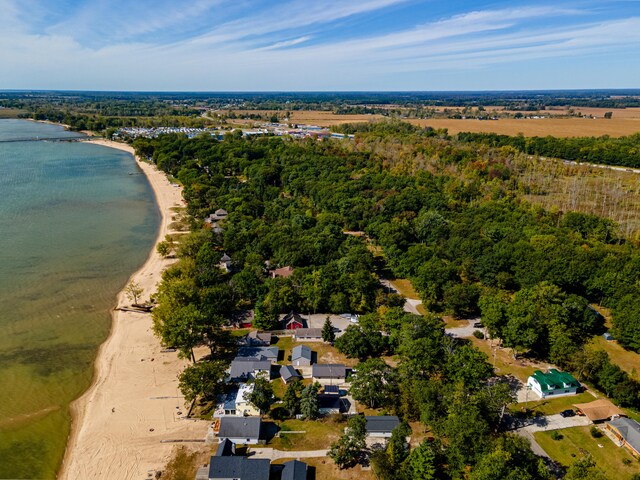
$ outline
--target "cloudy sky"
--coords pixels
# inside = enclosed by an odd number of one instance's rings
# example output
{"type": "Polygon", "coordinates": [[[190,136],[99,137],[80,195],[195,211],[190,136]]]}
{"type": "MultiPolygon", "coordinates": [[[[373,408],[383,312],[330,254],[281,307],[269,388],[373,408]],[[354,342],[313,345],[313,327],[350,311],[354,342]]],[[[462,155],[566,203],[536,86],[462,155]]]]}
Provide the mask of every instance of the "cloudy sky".
{"type": "Polygon", "coordinates": [[[397,0],[0,0],[0,89],[70,89],[93,90],[180,91],[457,90],[540,89],[567,88],[640,88],[640,0],[527,1],[397,0]]]}

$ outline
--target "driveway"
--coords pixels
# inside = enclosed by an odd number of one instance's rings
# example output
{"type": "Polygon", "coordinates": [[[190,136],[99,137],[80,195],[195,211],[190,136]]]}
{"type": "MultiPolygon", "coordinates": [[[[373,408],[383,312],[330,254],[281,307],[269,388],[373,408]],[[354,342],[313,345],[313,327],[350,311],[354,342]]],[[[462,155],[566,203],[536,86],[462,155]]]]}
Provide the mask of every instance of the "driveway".
{"type": "MultiPolygon", "coordinates": [[[[404,305],[404,311],[417,315],[423,315],[417,310],[417,306],[422,304],[422,301],[418,299],[410,299],[405,297],[406,301],[404,305]]],[[[384,286],[386,290],[395,293],[400,293],[392,284],[389,280],[381,278],[380,283],[384,286]]]]}
{"type": "Polygon", "coordinates": [[[327,457],[328,450],[291,451],[284,451],[271,448],[257,448],[253,447],[248,454],[249,458],[274,460],[288,458],[300,459],[301,458],[308,458],[327,457]]]}
{"type": "Polygon", "coordinates": [[[473,324],[480,321],[480,317],[475,319],[468,320],[466,325],[460,327],[446,328],[445,333],[451,336],[461,338],[468,338],[472,336],[474,331],[479,330],[485,332],[482,328],[473,327],[473,324]]]}
{"type": "Polygon", "coordinates": [[[532,433],[540,431],[548,431],[583,426],[591,425],[592,422],[585,416],[577,416],[563,418],[560,414],[551,415],[538,417],[532,419],[530,424],[519,429],[532,433]]]}

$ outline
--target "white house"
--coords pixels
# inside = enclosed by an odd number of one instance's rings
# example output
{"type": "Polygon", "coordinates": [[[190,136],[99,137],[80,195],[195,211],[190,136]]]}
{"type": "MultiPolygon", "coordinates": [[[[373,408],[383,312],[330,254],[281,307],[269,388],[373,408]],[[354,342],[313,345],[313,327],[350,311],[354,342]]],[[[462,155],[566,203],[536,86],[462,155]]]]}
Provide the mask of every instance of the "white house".
{"type": "Polygon", "coordinates": [[[555,369],[551,369],[546,373],[537,370],[528,378],[527,385],[532,391],[542,398],[551,396],[555,397],[560,396],[575,395],[580,387],[580,383],[568,372],[562,372],[555,369]]]}

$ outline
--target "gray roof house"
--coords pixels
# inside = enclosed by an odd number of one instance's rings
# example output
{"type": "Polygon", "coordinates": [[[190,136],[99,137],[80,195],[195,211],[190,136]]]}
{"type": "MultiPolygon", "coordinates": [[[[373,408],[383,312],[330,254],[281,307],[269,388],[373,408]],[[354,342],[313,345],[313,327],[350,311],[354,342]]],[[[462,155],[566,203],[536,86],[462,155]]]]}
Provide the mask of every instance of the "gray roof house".
{"type": "Polygon", "coordinates": [[[322,385],[339,385],[345,383],[346,377],[346,368],[344,364],[314,364],[312,367],[312,377],[314,382],[318,382],[322,385]]]}
{"type": "Polygon", "coordinates": [[[236,444],[259,444],[261,428],[261,419],[258,417],[240,417],[226,416],[220,418],[218,436],[221,440],[227,439],[236,444]]]}
{"type": "Polygon", "coordinates": [[[224,456],[231,456],[235,455],[235,444],[225,437],[219,444],[216,450],[215,456],[219,457],[224,456]]]}
{"type": "Polygon", "coordinates": [[[322,341],[322,328],[300,328],[295,331],[294,336],[296,340],[301,341],[322,341]]]}
{"type": "Polygon", "coordinates": [[[285,365],[280,368],[280,375],[282,380],[285,384],[289,384],[293,381],[301,379],[302,377],[293,367],[289,365],[285,365]]]}
{"type": "Polygon", "coordinates": [[[262,359],[264,360],[268,360],[272,362],[277,362],[279,353],[279,348],[276,346],[271,347],[265,346],[248,346],[244,347],[240,347],[237,355],[236,359],[243,357],[244,358],[252,358],[258,360],[262,359]]]}
{"type": "Polygon", "coordinates": [[[236,357],[231,363],[230,372],[230,381],[244,381],[251,378],[255,378],[256,375],[263,373],[271,380],[271,362],[263,358],[259,359],[251,358],[236,357]]]}
{"type": "Polygon", "coordinates": [[[640,423],[634,420],[624,417],[620,417],[606,423],[606,427],[616,438],[631,454],[637,458],[640,458],[640,423]]]}
{"type": "Polygon", "coordinates": [[[366,416],[366,429],[368,437],[381,437],[386,438],[390,437],[393,430],[401,423],[397,416],[366,416]]]}
{"type": "Polygon", "coordinates": [[[318,394],[317,397],[318,402],[319,412],[324,415],[337,414],[341,413],[342,407],[342,402],[339,395],[325,394],[318,394]]]}
{"type": "Polygon", "coordinates": [[[225,253],[224,253],[220,260],[217,266],[226,272],[230,272],[232,268],[232,261],[230,257],[225,253]]]}
{"type": "Polygon", "coordinates": [[[291,360],[293,365],[297,367],[302,366],[310,366],[312,362],[312,350],[306,346],[300,345],[292,348],[292,355],[291,360]]]}
{"type": "Polygon", "coordinates": [[[211,457],[208,473],[208,480],[269,480],[270,474],[270,461],[267,459],[251,459],[246,457],[236,456],[229,456],[217,457],[211,457]]]}
{"type": "Polygon", "coordinates": [[[296,460],[292,460],[284,463],[284,468],[281,476],[281,480],[307,480],[307,464],[303,462],[296,460]]]}
{"type": "Polygon", "coordinates": [[[245,338],[245,342],[247,346],[251,346],[255,347],[260,346],[270,346],[272,341],[272,334],[269,332],[259,332],[254,330],[248,333],[245,338]]]}

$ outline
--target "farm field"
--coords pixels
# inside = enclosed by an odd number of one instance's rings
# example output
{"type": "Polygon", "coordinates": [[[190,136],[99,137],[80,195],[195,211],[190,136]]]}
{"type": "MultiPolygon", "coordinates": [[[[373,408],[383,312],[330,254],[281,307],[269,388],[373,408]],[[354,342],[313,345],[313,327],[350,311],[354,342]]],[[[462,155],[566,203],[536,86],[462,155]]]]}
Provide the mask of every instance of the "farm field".
{"type": "Polygon", "coordinates": [[[608,135],[612,137],[618,137],[640,132],[640,118],[616,118],[615,113],[612,119],[597,118],[593,119],[585,118],[557,118],[523,119],[503,118],[496,120],[459,119],[406,119],[410,123],[423,127],[429,126],[438,129],[446,128],[451,135],[461,132],[471,132],[494,133],[509,135],[539,136],[572,137],[608,135]]]}

